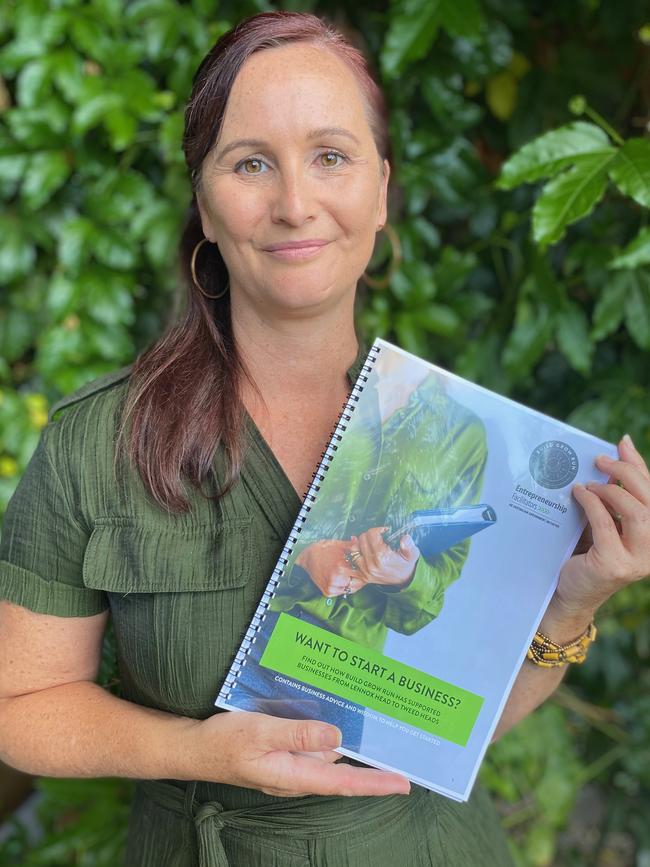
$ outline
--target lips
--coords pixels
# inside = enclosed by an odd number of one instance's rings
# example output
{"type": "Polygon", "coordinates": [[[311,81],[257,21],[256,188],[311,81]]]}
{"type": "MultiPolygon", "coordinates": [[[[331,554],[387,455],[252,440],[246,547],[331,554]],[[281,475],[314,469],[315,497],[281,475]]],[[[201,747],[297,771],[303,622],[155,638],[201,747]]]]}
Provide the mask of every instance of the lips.
{"type": "Polygon", "coordinates": [[[274,252],[286,250],[296,250],[310,248],[321,247],[330,242],[324,239],[308,239],[301,241],[289,241],[270,245],[264,248],[267,252],[274,252]]]}

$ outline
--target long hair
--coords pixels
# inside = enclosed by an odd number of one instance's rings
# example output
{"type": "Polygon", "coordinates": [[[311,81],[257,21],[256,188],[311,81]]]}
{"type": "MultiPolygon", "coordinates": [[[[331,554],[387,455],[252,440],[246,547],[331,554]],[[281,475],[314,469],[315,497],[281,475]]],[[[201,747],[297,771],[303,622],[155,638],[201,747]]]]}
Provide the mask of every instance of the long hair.
{"type": "MultiPolygon", "coordinates": [[[[207,300],[192,281],[191,256],[203,233],[197,202],[203,160],[217,142],[232,85],[246,60],[256,52],[294,42],[308,42],[332,51],[351,67],[365,98],[369,122],[380,157],[391,158],[386,106],[383,94],[368,66],[365,56],[331,25],[311,14],[278,11],[258,14],[244,20],[218,40],[197,68],[185,112],[183,148],[192,186],[192,196],[179,244],[180,277],[187,301],[184,313],[156,342],[136,359],[131,373],[118,436],[118,454],[124,446],[151,497],[167,511],[187,512],[190,507],[183,485],[185,478],[199,490],[209,475],[218,446],[224,449],[226,477],[219,481],[218,497],[227,491],[238,478],[243,457],[242,432],[244,410],[240,386],[246,372],[232,336],[229,291],[216,300],[207,300]]],[[[228,272],[216,244],[202,246],[196,261],[197,279],[207,293],[217,295],[228,287],[228,272]]]]}

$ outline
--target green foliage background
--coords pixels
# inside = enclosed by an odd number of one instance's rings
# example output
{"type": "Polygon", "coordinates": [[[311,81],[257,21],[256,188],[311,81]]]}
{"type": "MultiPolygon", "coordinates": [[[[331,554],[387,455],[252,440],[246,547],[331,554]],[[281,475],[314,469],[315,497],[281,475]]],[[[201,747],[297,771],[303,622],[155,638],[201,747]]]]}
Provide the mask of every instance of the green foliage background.
{"type": "MultiPolygon", "coordinates": [[[[386,289],[366,291],[359,312],[360,327],[370,339],[377,333],[489,387],[614,441],[627,430],[650,458],[650,230],[647,225],[650,202],[650,13],[644,1],[415,0],[278,3],[175,0],[0,0],[0,434],[0,507],[2,511],[35,446],[52,400],[91,379],[126,363],[162,329],[176,282],[174,248],[190,192],[180,146],[184,102],[197,64],[218,35],[246,15],[272,7],[324,13],[358,38],[376,64],[389,100],[395,153],[390,221],[400,236],[404,259],[386,289]],[[519,152],[499,174],[504,160],[545,131],[561,131],[519,152]]],[[[555,697],[490,749],[481,777],[495,794],[520,865],[650,865],[650,605],[646,583],[620,593],[600,616],[600,636],[586,665],[572,672],[555,697]]],[[[42,781],[45,840],[30,846],[20,828],[0,848],[0,864],[40,865],[115,865],[129,784],[111,781],[42,781]]],[[[386,269],[389,248],[383,240],[372,262],[379,273],[386,269]]]]}

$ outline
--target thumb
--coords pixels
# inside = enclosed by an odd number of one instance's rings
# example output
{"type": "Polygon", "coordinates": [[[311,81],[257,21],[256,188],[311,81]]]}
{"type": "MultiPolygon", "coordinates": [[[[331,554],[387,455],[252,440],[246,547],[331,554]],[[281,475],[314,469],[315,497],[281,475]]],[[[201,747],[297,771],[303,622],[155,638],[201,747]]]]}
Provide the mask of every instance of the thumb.
{"type": "Polygon", "coordinates": [[[400,538],[400,552],[407,560],[411,561],[418,558],[420,553],[411,535],[406,534],[400,538]]]}
{"type": "Polygon", "coordinates": [[[277,719],[277,725],[273,725],[269,732],[269,736],[267,740],[268,746],[272,749],[284,750],[292,752],[315,752],[323,750],[333,750],[341,745],[341,731],[335,726],[315,720],[291,720],[277,719]]]}

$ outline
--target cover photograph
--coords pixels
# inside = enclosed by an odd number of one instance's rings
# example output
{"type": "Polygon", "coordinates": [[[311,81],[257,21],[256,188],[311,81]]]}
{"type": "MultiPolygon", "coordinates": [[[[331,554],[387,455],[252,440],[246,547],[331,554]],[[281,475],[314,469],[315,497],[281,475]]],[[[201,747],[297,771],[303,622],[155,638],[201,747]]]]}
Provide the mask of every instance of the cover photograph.
{"type": "Polygon", "coordinates": [[[417,783],[459,801],[467,800],[483,757],[529,645],[556,586],[559,569],[573,551],[586,522],[571,493],[573,484],[606,479],[593,464],[598,453],[617,457],[615,446],[482,388],[379,339],[369,353],[235,660],[214,704],[232,711],[256,711],[288,718],[320,719],[337,725],[343,731],[340,752],[376,767],[398,771],[417,783]]]}

